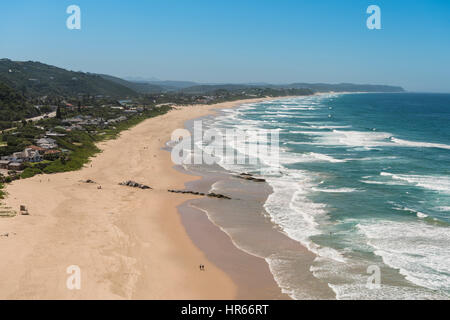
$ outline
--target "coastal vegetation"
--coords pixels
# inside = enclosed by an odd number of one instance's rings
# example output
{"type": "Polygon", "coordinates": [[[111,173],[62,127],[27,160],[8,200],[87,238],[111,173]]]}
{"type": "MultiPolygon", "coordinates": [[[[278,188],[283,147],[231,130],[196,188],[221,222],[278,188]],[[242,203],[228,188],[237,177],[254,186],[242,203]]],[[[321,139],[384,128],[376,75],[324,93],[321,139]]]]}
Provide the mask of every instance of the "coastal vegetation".
{"type": "Polygon", "coordinates": [[[42,162],[23,162],[23,171],[19,172],[9,171],[7,175],[1,176],[1,181],[7,183],[20,178],[24,179],[32,177],[38,174],[50,174],[78,170],[88,163],[90,158],[101,152],[95,144],[101,141],[116,138],[121,132],[130,128],[149,118],[164,114],[170,110],[170,105],[157,108],[147,108],[130,116],[116,118],[122,110],[118,111],[110,107],[84,109],[80,112],[76,111],[67,111],[64,116],[72,116],[68,119],[43,119],[33,124],[26,123],[20,127],[5,133],[1,136],[2,141],[6,142],[5,146],[0,148],[0,154],[2,158],[9,159],[8,155],[17,153],[32,146],[40,139],[50,135],[54,140],[55,149],[47,150],[53,152],[44,157],[42,162]],[[75,130],[69,129],[63,125],[68,121],[80,119],[84,116],[90,119],[98,119],[99,115],[103,116],[101,124],[95,125],[88,122],[83,126],[79,125],[75,130]]]}

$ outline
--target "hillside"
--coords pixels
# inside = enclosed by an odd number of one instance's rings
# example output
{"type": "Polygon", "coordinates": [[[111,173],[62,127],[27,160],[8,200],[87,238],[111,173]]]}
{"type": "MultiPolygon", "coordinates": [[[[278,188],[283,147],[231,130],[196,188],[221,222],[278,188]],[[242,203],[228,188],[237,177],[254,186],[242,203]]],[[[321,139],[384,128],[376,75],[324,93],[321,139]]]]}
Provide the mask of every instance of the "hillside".
{"type": "Polygon", "coordinates": [[[332,91],[337,92],[404,92],[404,88],[397,86],[381,85],[359,84],[344,83],[338,84],[330,84],[318,83],[314,84],[302,83],[296,83],[288,85],[281,87],[288,88],[298,89],[303,88],[308,88],[317,92],[328,92],[332,91]]]}
{"type": "Polygon", "coordinates": [[[168,91],[174,91],[198,85],[199,84],[194,82],[188,81],[146,81],[147,83],[160,86],[161,87],[165,90],[168,91]]]}
{"type": "MultiPolygon", "coordinates": [[[[32,106],[27,103],[25,99],[21,94],[4,84],[0,83],[0,122],[5,122],[21,120],[21,119],[33,117],[39,115],[39,110],[32,106]]],[[[0,125],[1,128],[7,127],[9,126],[0,125]]]]}
{"type": "Polygon", "coordinates": [[[56,95],[61,96],[75,96],[82,94],[96,96],[101,95],[115,97],[129,97],[137,95],[135,91],[125,86],[105,79],[98,75],[80,72],[75,72],[37,62],[17,62],[6,59],[0,59],[0,82],[2,82],[23,95],[29,97],[56,95]]]}
{"type": "Polygon", "coordinates": [[[257,88],[248,85],[232,84],[220,84],[218,85],[197,85],[185,88],[180,89],[181,92],[188,94],[206,94],[214,92],[220,90],[232,91],[249,89],[252,88],[257,88]]]}
{"type": "Polygon", "coordinates": [[[339,84],[318,84],[298,83],[283,85],[264,84],[225,84],[203,85],[198,85],[180,89],[181,92],[189,94],[208,94],[220,90],[234,91],[239,90],[251,90],[256,88],[265,89],[275,89],[279,90],[290,89],[308,89],[314,92],[392,92],[404,92],[403,88],[398,86],[378,85],[356,84],[345,83],[339,84]]]}
{"type": "Polygon", "coordinates": [[[116,77],[102,74],[98,76],[100,76],[104,79],[123,86],[128,88],[138,93],[145,94],[150,94],[162,92],[167,90],[161,86],[147,82],[139,82],[129,81],[116,77]]]}

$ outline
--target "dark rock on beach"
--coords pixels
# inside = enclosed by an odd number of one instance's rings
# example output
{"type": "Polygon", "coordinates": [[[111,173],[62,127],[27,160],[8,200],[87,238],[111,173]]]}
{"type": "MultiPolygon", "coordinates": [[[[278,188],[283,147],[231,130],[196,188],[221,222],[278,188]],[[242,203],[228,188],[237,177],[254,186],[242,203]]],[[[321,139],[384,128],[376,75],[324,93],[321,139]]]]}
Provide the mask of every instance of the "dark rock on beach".
{"type": "Polygon", "coordinates": [[[209,196],[207,197],[222,199],[231,200],[231,198],[221,194],[210,193],[208,194],[198,192],[182,190],[169,190],[167,191],[171,193],[184,194],[190,194],[200,196],[209,196]]]}
{"type": "Polygon", "coordinates": [[[266,180],[261,178],[256,178],[252,175],[247,173],[243,173],[241,174],[236,176],[237,178],[244,179],[244,180],[256,182],[261,183],[266,182],[266,180]]]}
{"type": "Polygon", "coordinates": [[[119,185],[124,186],[126,186],[134,188],[138,188],[143,190],[147,190],[152,189],[152,188],[146,185],[141,184],[134,181],[128,180],[130,181],[122,182],[124,183],[119,183],[119,185]]]}
{"type": "Polygon", "coordinates": [[[222,199],[231,200],[231,198],[221,194],[211,193],[210,193],[206,196],[213,198],[217,198],[222,199]]]}

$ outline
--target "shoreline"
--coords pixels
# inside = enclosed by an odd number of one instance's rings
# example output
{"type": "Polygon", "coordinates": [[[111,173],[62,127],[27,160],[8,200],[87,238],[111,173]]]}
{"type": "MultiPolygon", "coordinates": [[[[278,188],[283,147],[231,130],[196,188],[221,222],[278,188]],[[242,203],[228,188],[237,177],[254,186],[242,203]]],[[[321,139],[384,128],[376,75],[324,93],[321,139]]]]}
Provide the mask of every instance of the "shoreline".
{"type": "Polygon", "coordinates": [[[236,299],[239,286],[224,272],[206,259],[205,255],[189,238],[176,208],[194,197],[190,196],[167,194],[167,188],[184,188],[184,184],[197,178],[175,171],[169,153],[162,149],[175,128],[183,128],[186,121],[208,115],[216,110],[264,100],[274,100],[288,97],[243,100],[210,105],[179,107],[165,115],[146,120],[129,130],[122,132],[119,138],[98,144],[102,152],[91,160],[82,170],[51,175],[40,175],[29,179],[16,181],[6,187],[8,195],[4,202],[15,210],[22,204],[27,206],[31,215],[0,220],[0,233],[9,235],[0,239],[3,259],[0,263],[0,271],[4,279],[0,291],[0,298],[5,299],[236,299]],[[82,273],[82,289],[71,291],[66,288],[67,266],[78,265],[82,273]],[[118,183],[130,179],[152,186],[154,190],[148,192],[121,187],[118,183]],[[102,186],[101,190],[80,180],[92,179],[102,186]],[[201,263],[207,265],[207,272],[200,272],[198,267],[201,263]]]}
{"type": "MultiPolygon", "coordinates": [[[[268,198],[273,192],[273,188],[269,183],[257,184],[250,182],[246,182],[242,185],[243,181],[233,182],[236,173],[223,168],[217,165],[209,166],[200,165],[189,168],[178,166],[178,170],[192,176],[201,177],[201,179],[190,181],[186,189],[204,193],[213,192],[219,192],[238,200],[236,204],[231,203],[226,206],[232,209],[224,209],[216,206],[209,199],[201,199],[189,200],[180,207],[180,214],[188,216],[182,221],[192,240],[205,252],[207,256],[230,275],[239,284],[242,291],[253,285],[264,287],[271,293],[262,297],[261,299],[310,299],[315,298],[328,300],[337,298],[327,284],[314,277],[310,270],[317,255],[310,251],[301,243],[287,236],[270,218],[264,207],[268,198]],[[194,215],[195,210],[201,213],[206,219],[223,233],[232,245],[233,249],[251,257],[263,264],[256,265],[259,282],[252,282],[254,275],[231,265],[209,244],[194,232],[199,228],[194,225],[202,223],[194,215]],[[296,281],[300,281],[303,291],[301,298],[286,287],[285,281],[280,279],[273,267],[278,254],[277,247],[280,251],[294,253],[301,262],[296,264],[296,270],[301,274],[296,281]],[[254,246],[257,242],[266,243],[267,249],[263,250],[254,246]],[[217,182],[221,185],[229,185],[228,188],[214,189],[217,182]],[[245,229],[245,236],[236,232],[236,228],[245,229]]],[[[197,120],[215,118],[221,110],[217,110],[217,113],[186,121],[185,126],[192,133],[193,126],[192,121],[197,120]]],[[[269,101],[281,100],[285,98],[302,98],[301,97],[285,97],[269,99],[269,101]]],[[[317,93],[316,95],[326,95],[334,93],[317,93]]]]}

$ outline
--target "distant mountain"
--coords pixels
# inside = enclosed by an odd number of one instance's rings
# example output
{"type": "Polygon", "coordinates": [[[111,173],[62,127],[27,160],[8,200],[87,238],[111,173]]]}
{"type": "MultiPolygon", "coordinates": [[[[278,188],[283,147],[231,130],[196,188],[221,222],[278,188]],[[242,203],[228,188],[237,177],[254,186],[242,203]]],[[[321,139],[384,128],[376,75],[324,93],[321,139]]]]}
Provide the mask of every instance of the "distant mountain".
{"type": "Polygon", "coordinates": [[[189,81],[149,81],[146,83],[148,83],[160,86],[166,90],[169,91],[173,91],[182,89],[195,86],[199,84],[198,83],[189,81]]]}
{"type": "Polygon", "coordinates": [[[116,98],[134,97],[140,94],[154,94],[164,92],[180,92],[186,94],[209,94],[219,90],[236,91],[249,89],[309,89],[315,92],[404,92],[403,88],[396,86],[343,83],[339,84],[331,84],[317,83],[313,84],[303,83],[297,83],[282,85],[277,85],[265,83],[237,84],[200,84],[189,81],[163,81],[159,80],[143,81],[129,81],[114,76],[70,71],[38,62],[18,62],[7,59],[0,59],[0,82],[26,97],[47,96],[76,96],[80,94],[95,96],[101,95],[116,98]]]}
{"type": "Polygon", "coordinates": [[[359,84],[344,83],[338,84],[331,84],[317,83],[313,84],[303,83],[293,83],[295,84],[283,85],[279,87],[296,89],[307,88],[311,89],[317,92],[331,92],[329,91],[338,92],[404,92],[405,90],[401,87],[397,86],[381,85],[359,84]]]}
{"type": "Polygon", "coordinates": [[[147,79],[139,77],[126,77],[125,80],[132,83],[137,83],[142,85],[145,84],[152,85],[160,87],[163,91],[174,91],[185,88],[195,86],[200,84],[195,82],[189,81],[179,81],[161,80],[154,78],[149,78],[147,79]]]}
{"type": "Polygon", "coordinates": [[[96,96],[100,95],[113,97],[116,98],[137,96],[136,92],[128,87],[106,79],[98,75],[94,74],[79,72],[75,72],[37,62],[18,62],[7,59],[0,59],[0,81],[25,96],[30,97],[49,95],[70,96],[75,96],[79,94],[87,94],[96,96]]]}
{"type": "Polygon", "coordinates": [[[218,90],[225,90],[229,91],[244,90],[250,88],[255,88],[255,86],[239,84],[217,84],[213,85],[197,85],[185,88],[180,89],[181,92],[189,94],[206,94],[214,92],[218,90]]]}
{"type": "Polygon", "coordinates": [[[166,89],[159,85],[146,82],[139,82],[129,81],[116,77],[108,75],[101,74],[100,76],[104,79],[110,81],[128,88],[138,93],[144,94],[148,94],[159,93],[164,91],[168,91],[166,89]]]}
{"type": "Polygon", "coordinates": [[[397,86],[381,85],[355,84],[346,83],[338,84],[326,84],[320,83],[314,84],[302,83],[298,83],[281,85],[277,85],[265,83],[252,83],[250,84],[224,84],[202,85],[197,85],[190,87],[180,89],[181,92],[191,94],[208,94],[220,90],[234,91],[255,88],[280,89],[309,89],[315,92],[404,92],[405,90],[401,87],[397,86]]]}
{"type": "Polygon", "coordinates": [[[133,77],[129,76],[131,77],[121,77],[125,80],[132,82],[150,82],[161,81],[161,80],[155,77],[133,77]]]}

